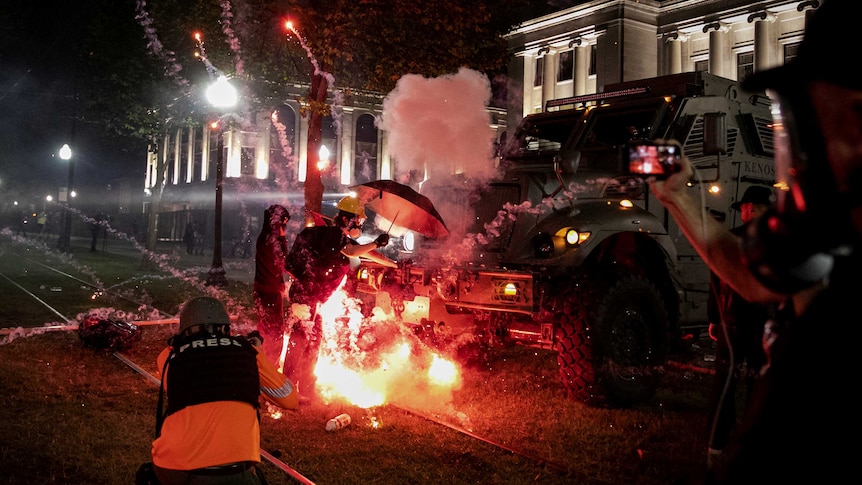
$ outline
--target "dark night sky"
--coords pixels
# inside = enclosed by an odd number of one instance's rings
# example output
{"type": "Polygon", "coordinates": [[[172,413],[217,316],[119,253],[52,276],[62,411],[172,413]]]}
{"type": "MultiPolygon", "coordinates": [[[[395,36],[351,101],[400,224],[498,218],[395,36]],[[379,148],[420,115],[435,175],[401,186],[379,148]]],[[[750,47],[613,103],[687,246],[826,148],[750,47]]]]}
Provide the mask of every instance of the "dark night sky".
{"type": "Polygon", "coordinates": [[[142,141],[121,140],[107,134],[93,124],[79,120],[74,100],[76,72],[71,52],[78,41],[80,19],[96,2],[85,0],[79,2],[4,0],[0,3],[0,19],[5,31],[0,44],[0,157],[0,194],[18,191],[51,193],[68,182],[68,164],[56,155],[63,142],[74,146],[75,162],[74,186],[80,190],[97,190],[119,178],[136,176],[143,183],[146,146],[142,141]]]}

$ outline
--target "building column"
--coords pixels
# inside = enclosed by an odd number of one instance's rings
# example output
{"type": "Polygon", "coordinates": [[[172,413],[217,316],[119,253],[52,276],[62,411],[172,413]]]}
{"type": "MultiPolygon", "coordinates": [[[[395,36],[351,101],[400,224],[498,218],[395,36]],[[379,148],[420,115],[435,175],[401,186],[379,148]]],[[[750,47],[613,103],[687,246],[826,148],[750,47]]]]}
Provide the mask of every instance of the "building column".
{"type": "Polygon", "coordinates": [[[226,154],[223,160],[224,164],[223,169],[224,178],[236,178],[241,176],[241,138],[235,129],[231,128],[227,128],[218,134],[223,137],[223,144],[226,154]]]}
{"type": "Polygon", "coordinates": [[[269,117],[265,113],[261,113],[256,116],[256,126],[258,135],[256,142],[254,168],[255,178],[262,180],[268,178],[270,167],[271,136],[273,127],[271,114],[269,117]]]}
{"type": "Polygon", "coordinates": [[[574,59],[575,67],[573,83],[573,95],[577,96],[587,94],[587,82],[589,74],[590,53],[590,49],[589,45],[583,46],[580,38],[575,42],[574,55],[574,59]]]}
{"type": "Polygon", "coordinates": [[[297,173],[297,180],[300,182],[305,182],[307,178],[307,161],[309,156],[308,151],[308,125],[307,118],[301,116],[297,116],[297,122],[298,126],[296,142],[297,147],[295,154],[298,172],[297,173]]]}
{"type": "Polygon", "coordinates": [[[804,0],[797,5],[796,9],[801,12],[804,11],[805,13],[805,26],[807,27],[810,20],[812,14],[816,11],[819,6],[821,2],[818,0],[804,0]]]}
{"type": "Polygon", "coordinates": [[[665,67],[666,71],[665,74],[677,74],[683,72],[682,61],[682,43],[687,40],[687,36],[678,32],[673,32],[665,36],[664,41],[666,49],[665,61],[666,61],[665,67]]]}
{"type": "Polygon", "coordinates": [[[773,66],[776,62],[771,40],[770,35],[771,24],[775,22],[775,16],[765,11],[750,14],[747,21],[754,24],[754,70],[755,72],[767,69],[773,66]]]}
{"type": "Polygon", "coordinates": [[[535,72],[537,59],[536,55],[525,54],[523,58],[524,64],[524,70],[523,77],[524,81],[522,87],[522,111],[520,115],[522,118],[532,112],[535,77],[535,72]]]}
{"type": "Polygon", "coordinates": [[[544,57],[544,67],[542,93],[542,112],[548,100],[555,99],[556,73],[556,68],[557,54],[553,51],[549,51],[544,57]]]}
{"type": "Polygon", "coordinates": [[[379,171],[381,179],[394,179],[394,169],[388,148],[388,132],[385,130],[378,130],[378,140],[379,154],[378,158],[380,161],[379,171]]]}
{"type": "Polygon", "coordinates": [[[178,127],[175,132],[174,147],[173,172],[170,183],[174,185],[179,184],[181,172],[182,136],[182,129],[178,127]]]}
{"type": "Polygon", "coordinates": [[[201,148],[202,154],[201,172],[200,176],[202,181],[207,181],[210,177],[209,166],[210,168],[210,153],[211,145],[210,141],[211,135],[211,127],[208,123],[203,125],[202,130],[203,130],[202,137],[202,144],[201,148]]]}
{"type": "Polygon", "coordinates": [[[195,143],[195,129],[193,126],[189,126],[187,131],[188,135],[186,159],[186,183],[190,183],[194,181],[194,165],[195,143]]]}
{"type": "Polygon", "coordinates": [[[156,172],[158,160],[158,153],[148,150],[147,155],[146,177],[145,188],[147,189],[155,187],[156,176],[156,172]]]}
{"type": "Polygon", "coordinates": [[[341,134],[338,140],[336,152],[333,156],[336,164],[339,182],[341,185],[350,185],[353,179],[354,163],[355,115],[353,107],[343,106],[341,117],[341,134]]]}
{"type": "Polygon", "coordinates": [[[729,69],[730,64],[729,59],[729,49],[727,48],[729,27],[726,25],[716,21],[704,26],[703,33],[709,33],[709,73],[728,78],[730,78],[729,69]]]}

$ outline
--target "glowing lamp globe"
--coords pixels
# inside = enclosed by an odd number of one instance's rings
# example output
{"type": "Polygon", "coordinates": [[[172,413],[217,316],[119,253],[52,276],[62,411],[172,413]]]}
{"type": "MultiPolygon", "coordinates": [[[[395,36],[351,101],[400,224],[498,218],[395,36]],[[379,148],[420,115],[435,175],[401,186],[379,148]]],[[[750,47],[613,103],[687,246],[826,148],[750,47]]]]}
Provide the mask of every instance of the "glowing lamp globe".
{"type": "Polygon", "coordinates": [[[233,106],[237,103],[238,97],[237,91],[229,82],[225,76],[220,76],[214,84],[207,89],[206,94],[207,99],[215,108],[229,108],[233,106]]]}

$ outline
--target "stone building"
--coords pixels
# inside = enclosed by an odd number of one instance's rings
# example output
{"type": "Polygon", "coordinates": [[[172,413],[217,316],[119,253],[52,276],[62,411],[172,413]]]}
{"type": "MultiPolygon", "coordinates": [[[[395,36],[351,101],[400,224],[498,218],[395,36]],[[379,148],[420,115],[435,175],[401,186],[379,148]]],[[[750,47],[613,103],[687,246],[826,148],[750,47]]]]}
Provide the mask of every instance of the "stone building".
{"type": "Polygon", "coordinates": [[[509,78],[523,81],[521,110],[511,109],[508,126],[515,126],[520,118],[529,113],[540,112],[549,100],[600,92],[605,84],[700,70],[738,81],[751,72],[782,64],[794,57],[804,31],[807,16],[821,4],[815,0],[736,1],[732,0],[593,0],[525,22],[506,36],[512,58],[509,69],[509,78]]]}

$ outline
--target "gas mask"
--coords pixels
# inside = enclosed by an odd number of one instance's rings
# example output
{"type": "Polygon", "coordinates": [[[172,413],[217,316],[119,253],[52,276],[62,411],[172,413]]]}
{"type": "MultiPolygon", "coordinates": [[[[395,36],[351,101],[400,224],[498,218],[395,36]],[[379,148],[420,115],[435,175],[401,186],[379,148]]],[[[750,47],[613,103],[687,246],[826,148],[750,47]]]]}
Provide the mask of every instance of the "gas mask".
{"type": "Polygon", "coordinates": [[[362,235],[361,229],[366,219],[359,216],[357,216],[350,219],[347,224],[347,229],[349,237],[356,239],[362,235]]]}
{"type": "Polygon", "coordinates": [[[750,269],[765,286],[779,293],[791,294],[815,284],[828,276],[833,267],[835,255],[842,253],[850,220],[846,206],[842,202],[827,158],[823,136],[816,114],[804,87],[779,91],[767,90],[772,103],[776,180],[776,204],[754,223],[749,225],[743,241],[744,252],[750,269]]]}

